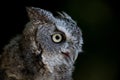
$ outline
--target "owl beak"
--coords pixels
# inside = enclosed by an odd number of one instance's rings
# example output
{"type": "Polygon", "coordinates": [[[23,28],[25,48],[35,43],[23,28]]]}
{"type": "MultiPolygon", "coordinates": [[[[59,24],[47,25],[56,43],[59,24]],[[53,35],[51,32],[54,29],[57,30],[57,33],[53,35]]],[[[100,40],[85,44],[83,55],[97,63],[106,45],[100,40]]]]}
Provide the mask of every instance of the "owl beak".
{"type": "Polygon", "coordinates": [[[66,58],[70,58],[70,60],[74,63],[78,56],[78,53],[74,53],[66,52],[62,52],[62,55],[63,53],[66,58]]]}
{"type": "Polygon", "coordinates": [[[73,61],[75,62],[78,56],[78,53],[77,52],[72,54],[73,56],[73,61]]]}

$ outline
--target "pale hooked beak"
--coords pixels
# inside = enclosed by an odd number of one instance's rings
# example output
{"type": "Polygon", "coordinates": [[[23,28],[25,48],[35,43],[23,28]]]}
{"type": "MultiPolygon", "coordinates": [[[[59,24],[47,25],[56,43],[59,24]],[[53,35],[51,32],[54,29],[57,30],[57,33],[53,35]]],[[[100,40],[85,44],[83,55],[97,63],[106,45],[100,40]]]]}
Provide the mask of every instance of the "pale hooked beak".
{"type": "Polygon", "coordinates": [[[70,59],[70,62],[71,60],[73,64],[76,60],[78,56],[78,52],[76,51],[77,52],[72,53],[74,52],[62,52],[62,55],[63,53],[65,57],[70,59]]]}
{"type": "Polygon", "coordinates": [[[73,54],[73,61],[75,62],[78,57],[78,54],[80,53],[76,52],[74,53],[73,54]]]}

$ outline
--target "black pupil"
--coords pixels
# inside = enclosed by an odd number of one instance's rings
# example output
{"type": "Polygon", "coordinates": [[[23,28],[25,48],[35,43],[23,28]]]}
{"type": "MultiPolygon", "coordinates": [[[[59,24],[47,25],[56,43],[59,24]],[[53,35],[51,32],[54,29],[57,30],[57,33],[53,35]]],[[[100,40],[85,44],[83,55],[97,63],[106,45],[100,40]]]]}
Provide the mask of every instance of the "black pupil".
{"type": "Polygon", "coordinates": [[[61,38],[58,36],[54,37],[58,40],[61,38]]]}

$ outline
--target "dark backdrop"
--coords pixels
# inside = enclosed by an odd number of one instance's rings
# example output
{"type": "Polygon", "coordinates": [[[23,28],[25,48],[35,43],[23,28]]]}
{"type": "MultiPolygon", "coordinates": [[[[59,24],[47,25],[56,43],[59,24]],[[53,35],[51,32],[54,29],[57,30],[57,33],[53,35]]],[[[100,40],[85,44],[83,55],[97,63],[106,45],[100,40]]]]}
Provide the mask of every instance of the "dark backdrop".
{"type": "Polygon", "coordinates": [[[49,10],[53,12],[58,11],[64,11],[71,15],[73,19],[77,21],[78,25],[81,27],[83,34],[84,42],[83,49],[84,53],[80,54],[75,64],[76,68],[73,76],[75,80],[120,80],[119,76],[120,72],[119,63],[120,61],[119,56],[120,56],[118,51],[119,47],[118,44],[119,40],[118,40],[120,36],[119,36],[120,18],[120,11],[118,1],[114,0],[1,0],[0,2],[1,6],[0,15],[1,22],[0,31],[0,53],[1,53],[3,48],[6,43],[7,45],[11,38],[12,38],[18,34],[22,33],[22,31],[24,28],[24,26],[28,21],[27,13],[25,9],[26,6],[33,6],[38,7],[49,10]]]}

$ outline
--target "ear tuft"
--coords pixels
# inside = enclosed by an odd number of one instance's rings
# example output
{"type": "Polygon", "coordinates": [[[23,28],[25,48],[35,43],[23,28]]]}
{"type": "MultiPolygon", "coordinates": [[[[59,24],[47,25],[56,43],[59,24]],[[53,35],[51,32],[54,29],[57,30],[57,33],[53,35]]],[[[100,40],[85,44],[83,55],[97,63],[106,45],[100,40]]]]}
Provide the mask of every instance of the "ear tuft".
{"type": "Polygon", "coordinates": [[[70,19],[72,18],[66,13],[62,11],[63,12],[56,12],[61,16],[59,17],[70,19]]]}
{"type": "Polygon", "coordinates": [[[30,20],[34,20],[47,21],[49,20],[50,21],[54,19],[54,18],[51,12],[45,10],[40,8],[30,7],[26,7],[27,13],[28,11],[28,15],[30,19],[30,20]]]}
{"type": "Polygon", "coordinates": [[[30,20],[34,20],[37,19],[37,18],[39,15],[37,11],[34,7],[26,7],[27,12],[30,19],[30,20]]]}

